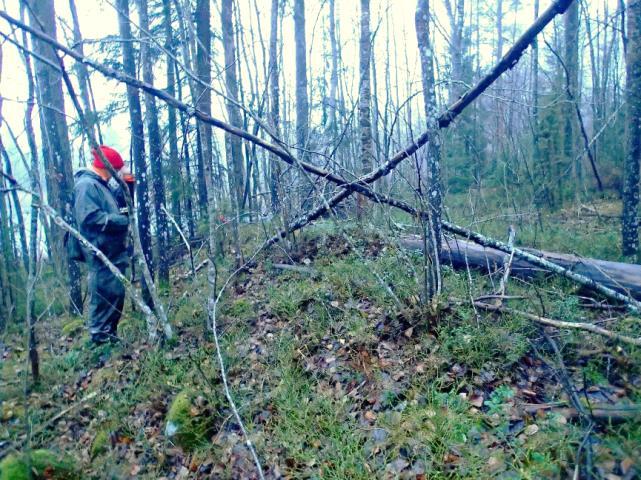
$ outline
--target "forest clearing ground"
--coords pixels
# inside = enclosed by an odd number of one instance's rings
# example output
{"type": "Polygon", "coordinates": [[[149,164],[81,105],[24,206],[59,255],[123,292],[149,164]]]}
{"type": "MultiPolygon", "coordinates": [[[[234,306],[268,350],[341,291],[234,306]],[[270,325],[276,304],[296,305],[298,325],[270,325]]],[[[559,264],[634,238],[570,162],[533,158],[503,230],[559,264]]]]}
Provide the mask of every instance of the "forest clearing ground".
{"type": "MultiPolygon", "coordinates": [[[[536,326],[522,318],[476,312],[469,306],[450,306],[447,297],[468,298],[492,292],[494,279],[473,272],[471,285],[465,272],[446,270],[444,300],[436,316],[420,308],[414,272],[422,265],[418,256],[400,250],[373,230],[346,227],[352,241],[348,244],[330,224],[321,222],[301,235],[289,256],[275,248],[242,275],[221,304],[219,325],[232,391],[269,478],[552,478],[572,476],[584,429],[576,419],[553,412],[524,413],[524,404],[545,403],[570,407],[567,395],[554,374],[556,359],[536,326]],[[293,261],[310,272],[279,271],[272,264],[293,261]],[[376,271],[404,304],[401,310],[372,273],[376,271]]],[[[86,335],[77,320],[52,316],[39,324],[44,379],[28,398],[33,447],[72,455],[85,478],[255,478],[254,466],[224,399],[212,343],[203,338],[206,293],[205,274],[200,274],[195,281],[185,280],[174,285],[168,314],[178,334],[174,343],[157,350],[144,344],[144,322],[129,312],[123,320],[122,333],[125,343],[109,352],[86,349],[86,335]],[[205,429],[186,443],[167,435],[167,418],[172,400],[189,390],[189,418],[205,429]],[[47,421],[71,405],[75,407],[50,426],[47,421]]],[[[581,401],[614,405],[641,404],[641,350],[579,331],[553,332],[581,401]]],[[[572,284],[562,281],[541,279],[531,284],[512,278],[508,294],[526,298],[510,301],[510,306],[568,321],[603,321],[611,329],[639,336],[639,320],[613,312],[581,309],[572,284]]],[[[641,471],[641,414],[634,420],[597,423],[593,437],[594,465],[607,478],[632,478],[641,471]]],[[[0,441],[20,446],[26,428],[21,379],[27,366],[22,338],[14,332],[3,339],[0,441]]]]}

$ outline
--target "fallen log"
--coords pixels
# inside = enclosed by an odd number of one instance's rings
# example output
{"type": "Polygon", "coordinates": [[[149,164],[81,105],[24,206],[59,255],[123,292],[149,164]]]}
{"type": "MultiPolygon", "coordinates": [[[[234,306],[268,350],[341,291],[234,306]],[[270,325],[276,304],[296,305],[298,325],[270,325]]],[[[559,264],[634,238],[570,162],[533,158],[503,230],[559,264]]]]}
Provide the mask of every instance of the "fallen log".
{"type": "MultiPolygon", "coordinates": [[[[641,406],[635,405],[592,404],[588,412],[589,416],[592,420],[606,422],[621,422],[637,418],[641,415],[641,406]]],[[[523,404],[521,407],[525,413],[535,415],[540,411],[556,413],[561,415],[567,419],[572,419],[580,416],[580,413],[574,408],[548,404],[523,404]]]]}
{"type": "MultiPolygon", "coordinates": [[[[576,255],[541,251],[533,249],[521,248],[523,250],[539,258],[586,277],[613,290],[641,300],[641,265],[632,264],[581,257],[576,255]]],[[[485,247],[472,242],[460,239],[444,239],[441,262],[457,268],[465,268],[466,262],[473,268],[482,270],[487,273],[494,273],[504,264],[505,252],[489,247],[485,247]]],[[[540,274],[549,275],[555,272],[522,258],[514,257],[512,264],[512,274],[522,278],[531,278],[540,274]]],[[[411,250],[422,250],[422,242],[420,238],[407,236],[400,240],[401,245],[411,250]]]]}

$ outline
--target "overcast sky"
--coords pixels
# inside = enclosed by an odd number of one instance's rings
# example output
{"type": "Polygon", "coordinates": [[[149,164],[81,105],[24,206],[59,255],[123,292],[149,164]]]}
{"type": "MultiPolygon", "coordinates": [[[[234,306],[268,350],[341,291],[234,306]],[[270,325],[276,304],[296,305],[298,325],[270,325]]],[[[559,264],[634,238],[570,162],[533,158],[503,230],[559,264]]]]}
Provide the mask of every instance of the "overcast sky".
{"type": "MultiPolygon", "coordinates": [[[[384,59],[389,56],[393,84],[397,82],[395,72],[399,72],[398,82],[403,98],[409,95],[406,86],[409,81],[414,92],[419,90],[419,66],[414,24],[415,0],[371,0],[371,30],[376,32],[374,47],[379,81],[379,93],[382,97],[386,94],[382,80],[385,66],[384,59]],[[387,52],[387,39],[389,35],[392,45],[397,51],[387,52]],[[389,29],[385,18],[389,16],[389,29]]],[[[3,113],[16,132],[22,132],[23,128],[26,88],[22,63],[15,47],[6,43],[3,47],[4,59],[0,87],[0,92],[4,98],[3,113]]],[[[349,70],[346,76],[348,102],[355,100],[358,77],[358,30],[359,2],[355,0],[336,0],[336,10],[343,63],[349,70]]],[[[310,88],[317,93],[318,80],[326,67],[324,56],[328,50],[326,27],[327,1],[306,1],[307,44],[309,53],[310,88]]],[[[115,0],[76,0],[82,34],[87,39],[101,39],[110,35],[118,35],[117,13],[114,7],[115,0]]],[[[264,42],[268,41],[271,0],[239,0],[241,22],[248,31],[250,23],[255,33],[254,42],[258,65],[263,64],[257,26],[259,20],[264,42]]],[[[480,8],[482,22],[481,41],[483,52],[482,64],[491,65],[496,40],[495,23],[496,2],[492,0],[472,0],[467,2],[468,13],[477,13],[468,7],[480,8]]],[[[283,25],[283,78],[286,85],[280,89],[293,97],[295,81],[293,22],[291,7],[292,2],[288,0],[283,25]]],[[[516,2],[508,0],[504,2],[504,23],[505,51],[510,46],[514,29],[517,35],[533,21],[533,9],[531,0],[519,1],[517,11],[513,6],[516,2]]],[[[438,70],[445,68],[447,61],[446,49],[449,26],[442,0],[429,2],[434,10],[434,23],[438,70]]],[[[119,115],[107,126],[103,126],[106,142],[126,154],[129,148],[128,116],[124,113],[119,115]]],[[[125,94],[124,86],[104,78],[100,73],[92,72],[91,78],[99,110],[103,108],[119,95],[125,94]]],[[[61,26],[71,24],[68,0],[56,0],[59,40],[65,42],[70,33],[61,26]]],[[[212,6],[212,30],[220,32],[219,1],[213,1],[212,6]]],[[[213,115],[223,118],[227,117],[221,99],[214,94],[213,115]]],[[[156,71],[156,85],[165,87],[164,65],[160,61],[156,71]]],[[[213,41],[214,61],[223,65],[220,40],[213,41]]],[[[11,15],[18,17],[18,0],[6,0],[6,9],[11,15]]],[[[75,160],[74,169],[79,166],[79,151],[84,147],[78,141],[74,145],[75,160]]],[[[91,57],[100,60],[100,56],[94,47],[87,46],[85,51],[91,57]]],[[[605,3],[590,2],[593,15],[605,3]]],[[[616,8],[616,0],[605,0],[612,13],[616,8]]],[[[11,145],[5,130],[0,130],[6,144],[11,151],[11,145]]],[[[131,1],[132,21],[137,23],[137,15],[131,1]]],[[[317,120],[320,114],[318,108],[312,110],[313,120],[317,120]]],[[[0,30],[9,31],[6,22],[0,20],[0,30]]],[[[549,1],[541,0],[541,12],[549,5],[549,1]]],[[[75,116],[69,104],[66,113],[75,116]]],[[[243,74],[247,79],[248,73],[243,65],[243,74]]],[[[67,65],[71,67],[74,61],[67,59],[67,65]]],[[[18,168],[17,176],[25,177],[18,168]]],[[[247,45],[252,41],[246,34],[247,45]]],[[[140,32],[134,27],[134,36],[140,32]]],[[[221,87],[216,79],[213,85],[221,87]]]]}

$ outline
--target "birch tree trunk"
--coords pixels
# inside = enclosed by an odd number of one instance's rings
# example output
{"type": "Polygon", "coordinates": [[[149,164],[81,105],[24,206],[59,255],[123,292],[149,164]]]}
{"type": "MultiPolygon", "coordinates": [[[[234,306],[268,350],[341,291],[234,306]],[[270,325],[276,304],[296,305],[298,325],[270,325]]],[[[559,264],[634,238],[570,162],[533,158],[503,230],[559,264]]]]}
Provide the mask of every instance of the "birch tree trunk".
{"type": "MultiPolygon", "coordinates": [[[[359,117],[360,141],[361,171],[363,175],[368,173],[372,168],[374,155],[373,148],[370,101],[371,97],[370,65],[371,53],[370,22],[370,4],[369,0],[361,0],[360,36],[359,47],[359,99],[358,103],[359,117]]],[[[359,194],[357,204],[358,206],[357,211],[359,216],[362,214],[363,206],[366,200],[359,194]]]]}
{"type": "Polygon", "coordinates": [[[626,57],[626,86],[627,116],[626,120],[627,134],[627,149],[624,167],[624,181],[622,227],[622,251],[625,256],[639,255],[639,223],[638,219],[639,205],[639,191],[641,152],[641,3],[636,0],[628,0],[627,9],[627,19],[628,41],[626,57]]]}

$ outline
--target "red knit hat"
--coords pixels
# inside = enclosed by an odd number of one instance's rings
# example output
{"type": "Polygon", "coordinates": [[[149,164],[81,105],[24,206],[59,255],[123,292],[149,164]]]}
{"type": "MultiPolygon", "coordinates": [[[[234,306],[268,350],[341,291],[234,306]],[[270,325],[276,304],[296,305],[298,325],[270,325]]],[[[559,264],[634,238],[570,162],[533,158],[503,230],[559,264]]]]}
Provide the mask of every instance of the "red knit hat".
{"type": "MultiPolygon", "coordinates": [[[[120,154],[115,150],[110,147],[104,145],[99,147],[102,152],[106,158],[115,170],[119,170],[124,167],[124,162],[120,154]]],[[[96,149],[92,149],[93,161],[93,166],[104,170],[105,166],[99,154],[96,149]]]]}

